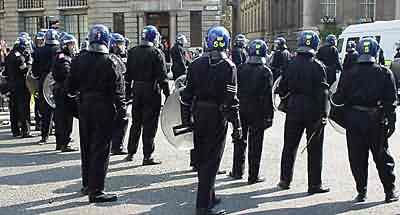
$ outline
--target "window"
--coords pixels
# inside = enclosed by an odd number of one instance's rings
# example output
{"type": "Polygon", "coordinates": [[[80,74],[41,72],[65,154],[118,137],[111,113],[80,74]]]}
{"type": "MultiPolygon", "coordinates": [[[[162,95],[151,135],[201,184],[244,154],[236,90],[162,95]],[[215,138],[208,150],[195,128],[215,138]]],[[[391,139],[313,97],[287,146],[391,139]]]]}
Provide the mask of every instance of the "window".
{"type": "Polygon", "coordinates": [[[124,14],[123,12],[119,12],[117,13],[113,13],[113,32],[119,33],[120,34],[125,35],[125,23],[124,14]]]}
{"type": "Polygon", "coordinates": [[[190,39],[191,47],[202,47],[202,12],[200,11],[191,11],[190,14],[190,39]]]}
{"type": "Polygon", "coordinates": [[[39,8],[43,8],[43,0],[18,0],[18,9],[26,9],[39,8]]]}
{"type": "Polygon", "coordinates": [[[72,7],[87,6],[87,0],[59,0],[59,6],[62,7],[72,7]]]}
{"type": "Polygon", "coordinates": [[[321,0],[321,17],[330,17],[328,18],[336,17],[336,0],[321,0]]]}
{"type": "Polygon", "coordinates": [[[36,34],[40,29],[45,28],[44,18],[42,17],[24,17],[24,32],[26,32],[30,34],[32,36],[36,34]]]}
{"type": "Polygon", "coordinates": [[[4,0],[0,0],[0,10],[4,10],[4,0]]]}
{"type": "Polygon", "coordinates": [[[364,18],[374,18],[375,16],[375,9],[376,3],[375,5],[375,0],[362,0],[360,4],[361,4],[361,16],[364,18]]]}
{"type": "Polygon", "coordinates": [[[84,41],[86,37],[88,32],[87,33],[88,26],[87,15],[65,15],[67,16],[63,16],[63,21],[64,31],[73,34],[77,39],[79,44],[83,41],[84,41]]]}

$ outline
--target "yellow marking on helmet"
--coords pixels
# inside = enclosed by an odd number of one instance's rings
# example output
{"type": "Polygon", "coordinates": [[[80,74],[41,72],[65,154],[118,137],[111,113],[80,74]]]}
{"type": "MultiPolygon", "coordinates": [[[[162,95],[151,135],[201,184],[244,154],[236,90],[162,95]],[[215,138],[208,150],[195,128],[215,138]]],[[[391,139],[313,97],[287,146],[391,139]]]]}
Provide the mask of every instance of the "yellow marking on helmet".
{"type": "Polygon", "coordinates": [[[223,41],[224,39],[224,37],[217,37],[217,41],[223,41]]]}
{"type": "Polygon", "coordinates": [[[370,46],[369,48],[370,42],[368,41],[366,41],[363,43],[364,47],[364,53],[369,53],[370,51],[370,46]]]}

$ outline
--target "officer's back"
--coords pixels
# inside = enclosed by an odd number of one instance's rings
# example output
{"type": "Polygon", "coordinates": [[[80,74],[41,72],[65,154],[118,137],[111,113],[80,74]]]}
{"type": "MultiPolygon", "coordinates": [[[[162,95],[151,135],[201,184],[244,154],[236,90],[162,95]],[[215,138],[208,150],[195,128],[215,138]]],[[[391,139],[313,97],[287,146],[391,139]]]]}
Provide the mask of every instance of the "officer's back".
{"type": "Polygon", "coordinates": [[[128,64],[127,69],[128,75],[130,79],[137,83],[145,83],[154,84],[155,81],[159,79],[164,68],[161,67],[166,66],[161,63],[162,57],[158,50],[152,46],[140,45],[129,50],[128,55],[128,64]]]}

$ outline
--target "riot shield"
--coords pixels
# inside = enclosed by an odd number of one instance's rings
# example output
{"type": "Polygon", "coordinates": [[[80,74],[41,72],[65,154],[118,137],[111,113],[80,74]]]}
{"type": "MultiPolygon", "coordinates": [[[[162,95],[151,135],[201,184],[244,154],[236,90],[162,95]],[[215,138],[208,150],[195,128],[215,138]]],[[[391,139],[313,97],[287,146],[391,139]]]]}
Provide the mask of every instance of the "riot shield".
{"type": "Polygon", "coordinates": [[[43,94],[46,101],[49,105],[50,107],[55,108],[56,106],[54,92],[55,83],[56,83],[53,77],[52,72],[49,72],[44,81],[43,86],[43,94]]]}
{"type": "Polygon", "coordinates": [[[334,93],[336,93],[340,77],[339,76],[335,82],[334,82],[330,88],[329,96],[330,102],[329,118],[328,119],[329,124],[334,128],[334,130],[341,134],[345,135],[346,134],[346,130],[344,127],[344,105],[342,104],[336,104],[333,100],[332,98],[334,93]]]}
{"type": "Polygon", "coordinates": [[[32,74],[31,70],[26,76],[26,78],[25,83],[27,87],[31,94],[35,95],[36,94],[37,94],[39,87],[39,81],[38,79],[34,79],[32,75],[32,74]]]}
{"type": "Polygon", "coordinates": [[[170,144],[175,148],[179,150],[189,150],[193,148],[193,133],[191,129],[187,127],[180,125],[182,124],[181,119],[181,111],[180,92],[183,88],[174,91],[168,98],[163,107],[160,118],[161,122],[161,128],[165,136],[170,144]]]}

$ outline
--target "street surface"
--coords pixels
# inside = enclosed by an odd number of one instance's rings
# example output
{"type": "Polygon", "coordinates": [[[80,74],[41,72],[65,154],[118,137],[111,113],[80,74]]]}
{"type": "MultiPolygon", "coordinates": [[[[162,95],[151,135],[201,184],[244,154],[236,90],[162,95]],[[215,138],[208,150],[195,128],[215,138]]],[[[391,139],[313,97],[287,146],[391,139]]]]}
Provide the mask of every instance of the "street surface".
{"type": "MultiPolygon", "coordinates": [[[[108,176],[106,180],[106,190],[119,194],[119,201],[112,203],[88,204],[88,198],[80,196],[80,152],[63,154],[55,151],[54,136],[50,140],[51,144],[41,146],[35,144],[40,138],[21,139],[12,137],[8,126],[1,126],[0,134],[0,215],[39,214],[57,214],[64,215],[75,214],[96,215],[105,214],[109,215],[116,214],[190,215],[194,213],[197,175],[189,170],[189,153],[176,150],[167,143],[160,129],[157,135],[155,157],[163,161],[163,165],[142,167],[142,150],[134,157],[134,161],[129,163],[122,162],[123,156],[112,156],[108,176]]],[[[218,175],[216,186],[217,194],[224,200],[219,207],[224,207],[233,215],[243,214],[252,215],[306,215],[319,214],[323,215],[344,214],[374,214],[385,215],[400,214],[400,203],[383,204],[384,194],[371,157],[369,183],[368,202],[355,205],[352,201],[356,193],[348,162],[345,137],[335,132],[329,125],[325,132],[324,167],[323,175],[325,183],[331,187],[331,193],[307,196],[307,156],[299,151],[292,190],[280,191],[275,187],[279,179],[281,153],[283,142],[283,129],[284,115],[276,114],[274,126],[266,132],[261,173],[267,178],[267,182],[248,186],[247,180],[231,181],[226,175],[218,175]]],[[[229,171],[232,164],[232,145],[229,134],[221,169],[229,171]]],[[[400,159],[400,132],[397,131],[391,139],[391,151],[399,165],[400,159]]],[[[75,145],[79,145],[78,125],[75,121],[74,133],[75,145]]],[[[397,176],[400,172],[398,164],[396,170],[397,176]]],[[[304,138],[301,147],[305,144],[304,138]]]]}

